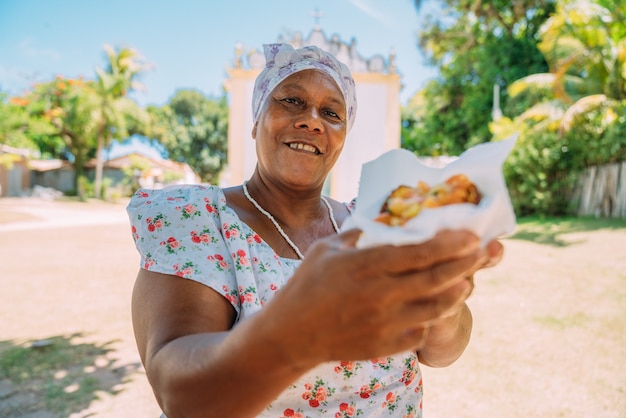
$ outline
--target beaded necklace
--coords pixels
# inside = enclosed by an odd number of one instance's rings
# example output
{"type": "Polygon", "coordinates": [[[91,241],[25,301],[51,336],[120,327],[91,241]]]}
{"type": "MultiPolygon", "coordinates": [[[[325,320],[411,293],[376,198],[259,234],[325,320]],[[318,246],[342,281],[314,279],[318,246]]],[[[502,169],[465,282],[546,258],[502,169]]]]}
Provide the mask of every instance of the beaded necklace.
{"type": "MultiPolygon", "coordinates": [[[[262,208],[258,202],[250,196],[247,187],[247,182],[242,183],[244,194],[247,199],[256,207],[258,211],[267,217],[272,223],[275,227],[279,233],[296,253],[300,259],[304,259],[304,255],[296,245],[289,237],[284,231],[275,219],[269,212],[262,208]]],[[[328,209],[330,219],[334,229],[338,233],[340,232],[339,228],[334,217],[334,213],[328,201],[322,196],[320,197],[328,209]]]]}

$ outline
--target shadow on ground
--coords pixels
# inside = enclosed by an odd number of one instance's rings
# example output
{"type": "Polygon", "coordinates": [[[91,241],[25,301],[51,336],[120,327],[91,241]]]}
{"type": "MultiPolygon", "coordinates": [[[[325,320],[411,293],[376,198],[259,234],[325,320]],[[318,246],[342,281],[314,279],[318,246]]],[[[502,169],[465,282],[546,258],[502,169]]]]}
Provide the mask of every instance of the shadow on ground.
{"type": "Polygon", "coordinates": [[[119,365],[114,357],[113,340],[100,344],[87,341],[84,334],[56,335],[42,340],[16,341],[0,341],[0,416],[6,418],[29,417],[66,417],[86,408],[104,392],[115,395],[123,390],[122,386],[141,365],[138,363],[119,365]]]}
{"type": "Polygon", "coordinates": [[[518,221],[517,229],[514,234],[508,237],[510,239],[521,240],[554,247],[566,247],[584,242],[583,240],[569,237],[567,235],[576,233],[594,231],[604,229],[613,230],[622,229],[626,230],[626,220],[622,219],[590,218],[523,218],[518,221]]]}

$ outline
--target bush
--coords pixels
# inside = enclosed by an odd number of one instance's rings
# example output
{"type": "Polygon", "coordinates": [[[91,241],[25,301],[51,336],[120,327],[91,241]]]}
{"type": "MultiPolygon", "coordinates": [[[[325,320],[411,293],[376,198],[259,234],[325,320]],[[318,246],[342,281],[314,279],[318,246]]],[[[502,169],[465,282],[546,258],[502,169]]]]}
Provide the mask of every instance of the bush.
{"type": "Polygon", "coordinates": [[[576,159],[573,163],[571,169],[580,170],[588,167],[619,162],[626,160],[626,101],[621,103],[607,101],[602,105],[588,112],[582,113],[575,117],[570,128],[564,135],[564,140],[572,150],[576,150],[576,159]]]}
{"type": "Polygon", "coordinates": [[[529,119],[512,121],[506,120],[492,126],[494,132],[506,130],[510,131],[513,125],[520,133],[519,141],[504,165],[504,173],[517,216],[541,215],[548,216],[560,216],[574,213],[570,201],[579,174],[587,167],[608,164],[626,160],[626,102],[608,102],[592,110],[576,116],[566,131],[560,128],[559,121],[544,119],[529,119]]]}
{"type": "Polygon", "coordinates": [[[504,166],[504,174],[517,216],[526,216],[535,214],[550,215],[563,215],[569,213],[570,209],[568,205],[569,197],[576,178],[575,174],[567,169],[571,154],[568,148],[564,145],[556,132],[540,132],[520,136],[519,140],[504,166]]]}

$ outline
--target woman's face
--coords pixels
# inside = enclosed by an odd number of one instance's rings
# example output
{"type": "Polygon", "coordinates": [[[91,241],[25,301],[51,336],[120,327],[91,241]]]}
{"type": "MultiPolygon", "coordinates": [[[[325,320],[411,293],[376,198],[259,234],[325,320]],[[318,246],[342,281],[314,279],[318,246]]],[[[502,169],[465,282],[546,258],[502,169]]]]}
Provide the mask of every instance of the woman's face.
{"type": "Polygon", "coordinates": [[[255,138],[258,160],[258,168],[262,176],[273,177],[276,181],[289,183],[295,186],[320,186],[336,162],[343,147],[347,130],[346,104],[340,89],[329,75],[317,70],[305,70],[293,74],[284,80],[272,91],[251,134],[255,138]]]}

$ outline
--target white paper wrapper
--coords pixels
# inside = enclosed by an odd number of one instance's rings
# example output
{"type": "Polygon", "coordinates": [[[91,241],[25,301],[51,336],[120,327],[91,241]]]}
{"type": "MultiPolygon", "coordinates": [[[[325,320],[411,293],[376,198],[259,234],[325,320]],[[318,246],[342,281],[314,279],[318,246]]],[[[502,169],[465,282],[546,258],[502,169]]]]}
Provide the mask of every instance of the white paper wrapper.
{"type": "Polygon", "coordinates": [[[467,150],[456,160],[442,168],[435,168],[424,165],[412,152],[402,149],[391,150],[374,160],[363,165],[360,181],[356,208],[353,214],[343,223],[342,230],[360,228],[363,232],[357,244],[358,248],[385,244],[402,245],[420,243],[432,238],[438,231],[445,229],[464,229],[473,231],[480,238],[483,245],[495,238],[514,232],[516,219],[502,172],[502,165],[516,142],[517,135],[503,141],[480,144],[467,150]],[[374,221],[387,197],[395,188],[401,185],[416,186],[420,180],[431,186],[445,182],[451,175],[464,174],[476,185],[482,196],[481,202],[477,205],[467,203],[450,205],[431,209],[422,209],[418,216],[410,220],[402,226],[390,226],[374,221]]]}

